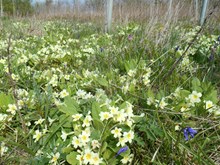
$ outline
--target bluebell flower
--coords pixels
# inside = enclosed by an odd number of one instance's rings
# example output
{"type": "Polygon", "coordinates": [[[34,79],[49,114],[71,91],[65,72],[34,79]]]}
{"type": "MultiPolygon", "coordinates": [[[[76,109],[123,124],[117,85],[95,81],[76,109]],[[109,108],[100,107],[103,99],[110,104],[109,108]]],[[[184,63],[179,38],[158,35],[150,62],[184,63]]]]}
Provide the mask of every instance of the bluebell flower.
{"type": "Polygon", "coordinates": [[[220,36],[218,36],[217,41],[220,42],[220,36]]]}
{"type": "Polygon", "coordinates": [[[180,47],[181,46],[176,46],[175,49],[175,51],[178,51],[180,47]]]}
{"type": "Polygon", "coordinates": [[[192,139],[195,135],[196,133],[197,135],[197,131],[190,127],[187,127],[183,129],[184,136],[186,141],[190,140],[189,139],[189,135],[190,135],[192,139]]]}
{"type": "Polygon", "coordinates": [[[122,153],[127,151],[128,150],[128,146],[127,146],[120,148],[115,157],[116,157],[122,153]]]}
{"type": "Polygon", "coordinates": [[[214,54],[212,52],[210,56],[209,55],[209,60],[210,62],[214,60],[214,54]]]}
{"type": "Polygon", "coordinates": [[[100,49],[100,52],[103,52],[104,50],[104,48],[102,46],[100,49]]]}

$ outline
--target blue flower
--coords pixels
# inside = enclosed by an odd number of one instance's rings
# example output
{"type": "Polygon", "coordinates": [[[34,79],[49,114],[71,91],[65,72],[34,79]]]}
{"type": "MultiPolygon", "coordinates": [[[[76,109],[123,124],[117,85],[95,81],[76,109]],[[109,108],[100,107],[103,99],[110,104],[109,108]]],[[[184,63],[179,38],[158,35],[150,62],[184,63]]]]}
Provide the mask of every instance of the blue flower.
{"type": "Polygon", "coordinates": [[[128,146],[126,146],[121,148],[120,148],[115,157],[116,157],[122,153],[128,150],[128,146]]]}
{"type": "Polygon", "coordinates": [[[186,141],[190,140],[189,139],[189,135],[190,135],[192,139],[195,135],[196,133],[197,135],[197,131],[191,128],[191,127],[187,127],[183,129],[184,136],[186,141]]]}
{"type": "Polygon", "coordinates": [[[178,51],[180,47],[181,46],[176,46],[175,49],[175,51],[178,51]]]}
{"type": "Polygon", "coordinates": [[[211,55],[209,57],[209,61],[213,61],[214,59],[214,54],[212,52],[211,55]]]}
{"type": "Polygon", "coordinates": [[[220,36],[218,36],[217,41],[220,42],[220,36]]]}

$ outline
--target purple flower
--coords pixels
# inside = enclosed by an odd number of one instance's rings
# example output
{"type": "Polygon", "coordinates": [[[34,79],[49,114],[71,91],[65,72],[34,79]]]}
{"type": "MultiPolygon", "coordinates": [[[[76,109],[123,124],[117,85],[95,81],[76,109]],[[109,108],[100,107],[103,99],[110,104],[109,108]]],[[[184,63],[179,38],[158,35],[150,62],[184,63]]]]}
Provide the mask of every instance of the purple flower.
{"type": "Polygon", "coordinates": [[[183,129],[184,136],[186,141],[190,140],[189,139],[189,135],[190,135],[192,139],[195,135],[196,133],[197,135],[197,131],[191,128],[191,127],[187,127],[183,129]]]}
{"type": "Polygon", "coordinates": [[[122,153],[128,150],[128,146],[126,146],[121,148],[120,148],[115,157],[116,157],[122,153]]]}
{"type": "Polygon", "coordinates": [[[130,34],[128,37],[128,39],[130,42],[133,38],[134,37],[130,34]]]}

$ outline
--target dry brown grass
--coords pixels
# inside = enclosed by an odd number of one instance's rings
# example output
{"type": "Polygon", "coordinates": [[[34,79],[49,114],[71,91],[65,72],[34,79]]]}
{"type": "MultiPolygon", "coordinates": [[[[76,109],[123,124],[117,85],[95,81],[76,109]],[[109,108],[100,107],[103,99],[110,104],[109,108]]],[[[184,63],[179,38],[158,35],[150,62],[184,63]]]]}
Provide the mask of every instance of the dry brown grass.
{"type": "MultiPolygon", "coordinates": [[[[198,20],[196,17],[196,13],[193,1],[183,0],[179,1],[175,0],[172,5],[172,10],[169,10],[169,6],[168,3],[158,3],[158,4],[134,1],[129,3],[114,4],[113,11],[113,23],[127,23],[131,21],[146,22],[150,20],[154,19],[165,22],[170,21],[175,22],[179,20],[185,20],[194,22],[198,20]]],[[[35,13],[35,17],[42,19],[48,19],[59,18],[72,19],[80,21],[87,21],[104,22],[105,16],[104,3],[101,3],[95,11],[91,5],[82,6],[78,9],[71,9],[71,7],[64,7],[52,6],[49,8],[42,6],[39,8],[37,13],[35,13]]],[[[213,18],[219,21],[220,17],[220,8],[219,6],[217,12],[213,18]]],[[[212,8],[213,4],[210,2],[209,8],[212,8]]]]}

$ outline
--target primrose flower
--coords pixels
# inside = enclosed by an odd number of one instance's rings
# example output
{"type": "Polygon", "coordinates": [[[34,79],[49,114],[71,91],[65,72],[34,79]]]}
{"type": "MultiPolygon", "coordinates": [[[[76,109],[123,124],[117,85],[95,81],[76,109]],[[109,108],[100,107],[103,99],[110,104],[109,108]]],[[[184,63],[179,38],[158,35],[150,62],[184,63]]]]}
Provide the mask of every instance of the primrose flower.
{"type": "Polygon", "coordinates": [[[127,107],[125,109],[126,114],[128,117],[129,118],[133,117],[134,116],[133,111],[132,107],[133,109],[133,105],[131,103],[127,102],[127,107]]]}
{"type": "Polygon", "coordinates": [[[83,163],[86,164],[91,163],[92,159],[93,153],[90,149],[86,149],[85,152],[84,156],[83,157],[83,163]]]}
{"type": "Polygon", "coordinates": [[[205,103],[205,109],[209,109],[213,107],[214,106],[212,101],[208,100],[210,101],[204,101],[205,103]]]}
{"type": "Polygon", "coordinates": [[[134,138],[134,132],[130,130],[129,132],[125,132],[124,131],[123,136],[126,140],[126,142],[127,140],[130,144],[134,138]]]}
{"type": "Polygon", "coordinates": [[[24,101],[23,100],[19,100],[17,101],[19,109],[23,108],[21,107],[24,106],[24,101]]]}
{"type": "Polygon", "coordinates": [[[121,160],[122,164],[127,164],[127,163],[132,161],[134,155],[132,154],[128,155],[124,156],[125,157],[121,160]]]}
{"type": "Polygon", "coordinates": [[[76,93],[77,97],[80,98],[84,98],[85,94],[86,96],[86,91],[79,89],[76,93]]]}
{"type": "Polygon", "coordinates": [[[8,147],[4,145],[6,144],[3,142],[2,142],[0,146],[0,154],[1,158],[8,150],[8,147]]]}
{"type": "Polygon", "coordinates": [[[66,133],[66,132],[62,130],[62,132],[61,139],[62,137],[63,141],[66,141],[66,139],[68,135],[68,133],[66,133]]]}
{"type": "Polygon", "coordinates": [[[134,77],[136,73],[136,70],[129,70],[127,74],[131,77],[134,77]]]}
{"type": "Polygon", "coordinates": [[[190,100],[190,102],[194,104],[195,103],[199,103],[201,101],[200,98],[202,95],[200,92],[194,91],[193,90],[192,95],[191,93],[188,97],[188,100],[190,100]]]}
{"type": "Polygon", "coordinates": [[[154,98],[150,97],[148,98],[147,99],[147,105],[149,105],[149,106],[153,104],[154,102],[154,98]]]}
{"type": "Polygon", "coordinates": [[[89,139],[90,133],[89,135],[86,131],[82,131],[82,134],[79,135],[79,138],[83,144],[85,144],[90,141],[90,137],[89,139]]]}
{"type": "Polygon", "coordinates": [[[15,104],[10,104],[9,103],[8,108],[6,111],[11,113],[13,115],[17,114],[16,113],[17,108],[15,104]]]}
{"type": "Polygon", "coordinates": [[[214,112],[215,117],[216,116],[219,116],[220,114],[220,109],[216,109],[214,112]]]}
{"type": "Polygon", "coordinates": [[[109,109],[112,115],[114,115],[118,113],[118,109],[120,109],[118,107],[110,106],[109,109]]]}
{"type": "Polygon", "coordinates": [[[49,126],[53,125],[51,124],[56,120],[54,119],[53,119],[49,117],[48,116],[49,126]]]}
{"type": "Polygon", "coordinates": [[[40,118],[39,120],[35,121],[35,125],[39,125],[37,124],[41,125],[45,119],[40,118]]]}
{"type": "Polygon", "coordinates": [[[127,141],[124,137],[119,137],[119,141],[116,145],[117,147],[121,145],[122,146],[124,146],[127,141]]]}
{"type": "Polygon", "coordinates": [[[69,95],[69,94],[66,90],[66,89],[62,90],[60,93],[60,97],[63,98],[69,95]]]}
{"type": "Polygon", "coordinates": [[[100,116],[100,120],[102,121],[107,120],[112,117],[114,116],[110,113],[108,112],[102,112],[98,115],[100,116]]]}
{"type": "Polygon", "coordinates": [[[134,122],[134,121],[131,117],[129,120],[128,118],[125,122],[125,124],[129,126],[129,127],[133,127],[132,126],[134,122]]]}
{"type": "Polygon", "coordinates": [[[180,130],[180,126],[179,125],[175,125],[175,131],[179,131],[180,130]]]}
{"type": "Polygon", "coordinates": [[[127,151],[128,150],[128,146],[127,146],[120,148],[115,157],[116,157],[122,153],[127,151]]]}
{"type": "Polygon", "coordinates": [[[92,149],[99,148],[100,148],[100,142],[99,144],[98,140],[92,140],[91,144],[92,148],[92,149]]]}
{"type": "Polygon", "coordinates": [[[56,165],[59,158],[60,157],[60,153],[58,152],[55,154],[52,153],[51,156],[52,154],[52,159],[48,162],[54,165],[56,165]]]}
{"type": "Polygon", "coordinates": [[[1,114],[0,112],[0,122],[5,121],[7,119],[8,115],[6,114],[1,114]]]}
{"type": "Polygon", "coordinates": [[[80,140],[80,139],[75,136],[74,135],[72,142],[72,146],[73,144],[74,148],[77,148],[82,146],[82,144],[80,140]]]}
{"type": "Polygon", "coordinates": [[[92,117],[89,115],[88,114],[84,120],[83,119],[83,123],[82,127],[86,127],[84,126],[89,127],[91,123],[89,122],[92,121],[92,117]]]}
{"type": "Polygon", "coordinates": [[[115,120],[121,123],[122,122],[124,122],[126,120],[127,114],[126,114],[124,109],[122,109],[119,111],[118,112],[114,117],[114,121],[115,120]]]}
{"type": "Polygon", "coordinates": [[[190,135],[192,139],[195,135],[196,133],[197,135],[197,131],[191,128],[191,127],[187,127],[183,129],[184,136],[186,141],[190,140],[189,139],[189,135],[190,135]]]}
{"type": "Polygon", "coordinates": [[[120,128],[115,127],[115,129],[110,132],[114,135],[114,137],[116,138],[119,137],[117,138],[121,137],[122,133],[121,134],[122,129],[120,128]]]}
{"type": "Polygon", "coordinates": [[[158,100],[159,104],[160,105],[156,105],[158,106],[162,109],[166,108],[164,107],[168,105],[164,100],[166,99],[164,98],[162,98],[159,102],[158,100]]]}
{"type": "Polygon", "coordinates": [[[126,94],[129,90],[130,85],[127,81],[125,84],[126,85],[121,86],[123,87],[121,88],[123,93],[126,94]]]}
{"type": "Polygon", "coordinates": [[[73,121],[77,121],[84,115],[80,114],[74,114],[76,115],[72,115],[73,121]]]}
{"type": "Polygon", "coordinates": [[[64,79],[67,80],[71,79],[70,78],[70,75],[64,75],[64,79]]]}
{"type": "Polygon", "coordinates": [[[34,143],[35,142],[39,141],[39,140],[42,136],[42,131],[41,133],[38,129],[37,131],[36,129],[35,134],[33,137],[33,139],[35,139],[34,143]]]}
{"type": "Polygon", "coordinates": [[[83,155],[79,154],[81,155],[77,155],[76,158],[79,162],[80,164],[81,165],[82,165],[83,161],[83,155]]]}
{"type": "Polygon", "coordinates": [[[144,85],[148,85],[147,86],[150,84],[150,78],[149,80],[150,76],[150,72],[149,72],[143,75],[143,81],[144,85]]]}
{"type": "Polygon", "coordinates": [[[91,164],[96,165],[100,165],[102,162],[102,158],[99,158],[99,154],[97,153],[92,153],[92,160],[90,162],[91,164]]]}

